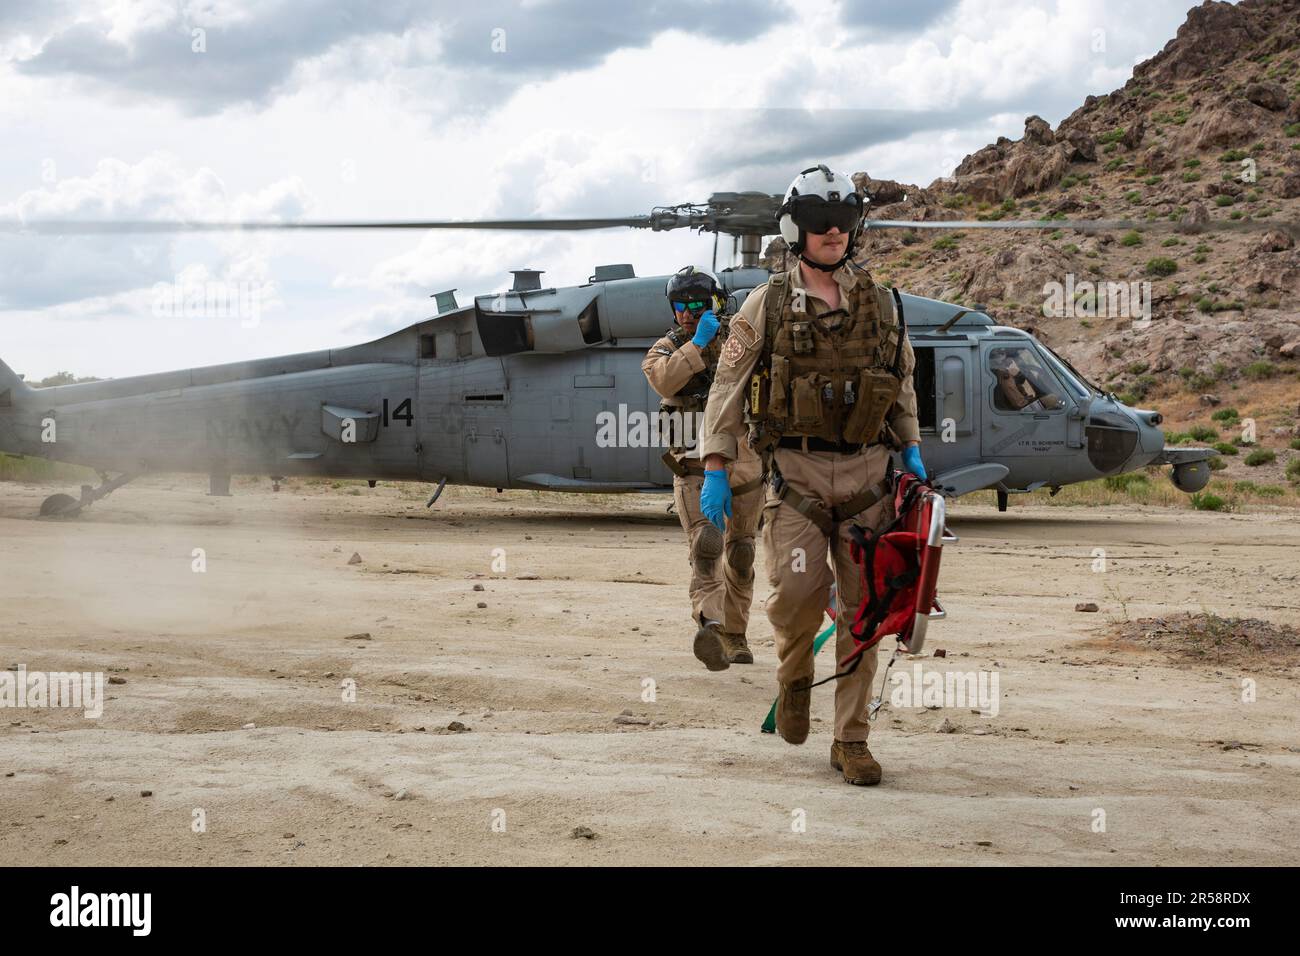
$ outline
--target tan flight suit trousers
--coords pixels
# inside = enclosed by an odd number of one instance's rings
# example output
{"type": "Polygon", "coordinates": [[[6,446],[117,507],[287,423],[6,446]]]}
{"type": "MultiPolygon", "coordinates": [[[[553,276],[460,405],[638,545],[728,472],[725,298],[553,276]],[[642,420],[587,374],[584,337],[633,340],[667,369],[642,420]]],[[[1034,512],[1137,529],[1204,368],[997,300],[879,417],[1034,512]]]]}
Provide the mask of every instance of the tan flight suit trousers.
{"type": "MultiPolygon", "coordinates": [[[[852,523],[876,530],[894,518],[893,497],[888,497],[838,527],[834,546],[816,524],[774,496],[769,487],[764,508],[763,544],[771,592],[765,607],[775,633],[779,681],[786,683],[814,675],[813,639],[821,629],[832,580],[836,582],[838,598],[835,656],[833,660],[823,650],[823,677],[835,671],[837,662],[856,646],[849,629],[863,595],[859,566],[852,561],[848,528],[852,523]]],[[[890,450],[877,444],[852,455],[779,448],[774,449],[775,464],[787,482],[804,496],[817,498],[829,507],[842,503],[884,478],[890,450]]],[[[869,731],[868,708],[877,671],[877,648],[866,650],[852,675],[832,682],[835,698],[835,739],[846,742],[867,740],[869,731]]]]}
{"type": "Polygon", "coordinates": [[[755,533],[763,502],[763,485],[732,499],[732,517],[727,520],[723,553],[707,571],[694,559],[700,534],[711,522],[699,510],[703,475],[689,474],[685,477],[674,476],[674,501],[681,524],[688,537],[690,562],[692,569],[689,590],[693,616],[698,623],[702,617],[721,622],[725,633],[746,634],[753,594],[755,533]],[[748,548],[748,569],[742,572],[735,567],[734,560],[738,548],[742,550],[748,548]]]}

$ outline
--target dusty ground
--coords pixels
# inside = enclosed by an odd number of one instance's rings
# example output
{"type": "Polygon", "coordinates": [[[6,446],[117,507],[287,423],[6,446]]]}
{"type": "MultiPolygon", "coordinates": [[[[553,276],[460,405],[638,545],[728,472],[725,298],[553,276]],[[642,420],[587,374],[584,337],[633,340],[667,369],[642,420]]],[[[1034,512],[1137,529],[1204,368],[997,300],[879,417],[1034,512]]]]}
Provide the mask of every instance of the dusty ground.
{"type": "Polygon", "coordinates": [[[47,670],[104,670],[118,677],[100,720],[49,708],[0,711],[0,860],[59,864],[776,863],[1300,864],[1300,670],[1256,663],[1195,668],[1171,656],[1100,637],[1106,623],[1192,610],[1300,625],[1300,519],[1294,511],[1225,515],[1143,508],[956,507],[942,588],[951,620],[934,626],[928,646],[949,652],[926,667],[998,670],[1000,715],[886,708],[872,739],[886,776],[881,788],[850,788],[829,767],[830,689],[814,696],[814,735],[798,749],[756,731],[773,696],[774,652],[761,606],[751,627],[757,664],[710,675],[691,655],[679,530],[660,497],[582,499],[451,489],[431,512],[423,508],[424,489],[330,490],[327,486],[243,487],[233,499],[206,498],[199,478],[169,478],[127,487],[70,523],[32,517],[50,486],[0,486],[0,664],[47,670]],[[1256,681],[1257,701],[1242,703],[1242,677],[1256,681]],[[1093,548],[1106,549],[1106,573],[1092,572],[1093,548]],[[206,551],[207,573],[193,573],[193,549],[206,551]],[[356,703],[342,701],[344,679],[356,680],[356,703]],[[492,570],[495,548],[505,548],[506,571],[492,570]],[[624,710],[653,724],[615,724],[624,710]],[[654,680],[656,701],[642,701],[644,679],[654,680]],[[1075,602],[1091,600],[1100,613],[1075,613],[1075,602]],[[963,732],[935,733],[945,718],[963,732]]]}

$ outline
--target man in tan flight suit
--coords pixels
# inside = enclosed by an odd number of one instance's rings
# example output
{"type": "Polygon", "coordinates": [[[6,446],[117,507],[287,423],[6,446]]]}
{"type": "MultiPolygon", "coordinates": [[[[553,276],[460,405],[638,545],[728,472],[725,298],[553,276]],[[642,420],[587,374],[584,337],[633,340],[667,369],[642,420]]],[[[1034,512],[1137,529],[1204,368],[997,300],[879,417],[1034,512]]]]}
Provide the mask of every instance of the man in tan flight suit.
{"type": "Polygon", "coordinates": [[[756,526],[763,498],[760,457],[748,450],[727,468],[735,506],[724,533],[700,513],[700,490],[705,476],[695,440],[725,334],[725,324],[718,317],[726,300],[712,276],[686,266],[670,279],[666,291],[677,323],[648,352],[641,366],[651,387],[661,396],[661,430],[672,435],[664,462],[674,474],[674,503],[687,538],[691,573],[689,591],[695,627],[694,654],[711,670],[724,670],[731,664],[754,663],[746,636],[753,591],[756,526]]]}
{"type": "MultiPolygon", "coordinates": [[[[773,480],[764,502],[763,537],[771,593],[765,606],[775,632],[778,667],[777,730],[788,743],[801,744],[808,738],[814,643],[834,579],[838,596],[836,659],[841,659],[856,647],[849,629],[862,597],[860,570],[851,558],[848,528],[854,523],[877,531],[893,518],[893,500],[884,482],[892,443],[902,450],[907,469],[925,477],[919,454],[920,435],[912,373],[915,361],[890,294],[850,261],[862,217],[862,202],[850,180],[821,166],[802,172],[790,186],[781,214],[781,231],[800,263],[752,292],[730,326],[707,405],[701,443],[707,473],[742,454],[747,445],[770,450],[773,480]]],[[[831,763],[849,783],[871,785],[881,780],[881,767],[868,750],[868,708],[877,668],[877,651],[870,648],[852,673],[835,681],[835,719],[831,763]]],[[[702,510],[716,516],[727,489],[705,481],[702,510]]]]}

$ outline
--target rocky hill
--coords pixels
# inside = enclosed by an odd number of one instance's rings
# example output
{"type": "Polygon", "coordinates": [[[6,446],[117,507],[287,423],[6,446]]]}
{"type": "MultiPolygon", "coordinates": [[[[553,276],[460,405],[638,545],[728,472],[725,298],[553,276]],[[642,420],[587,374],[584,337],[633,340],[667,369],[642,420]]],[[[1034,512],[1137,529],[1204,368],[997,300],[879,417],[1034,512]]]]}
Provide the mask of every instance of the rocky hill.
{"type": "MultiPolygon", "coordinates": [[[[1300,456],[1290,445],[1300,434],[1300,222],[1300,0],[1244,0],[1239,5],[1209,1],[1193,9],[1175,37],[1118,91],[1088,99],[1054,130],[1041,117],[1029,116],[1021,140],[1003,138],[966,157],[951,175],[922,188],[857,174],[854,178],[869,199],[871,218],[913,220],[1128,219],[1154,227],[1114,235],[1066,230],[875,231],[861,244],[861,260],[879,280],[918,294],[986,308],[999,322],[1031,330],[1097,381],[1134,404],[1162,409],[1173,431],[1198,423],[1227,443],[1240,436],[1225,408],[1256,419],[1258,443],[1279,455],[1273,463],[1249,468],[1225,454],[1230,476],[1281,481],[1287,464],[1300,456]],[[1279,228],[1267,231],[1195,232],[1200,223],[1279,222],[1279,228]],[[1114,294],[1092,297],[1093,283],[1115,283],[1136,294],[1127,312],[1114,294]],[[1149,323],[1135,308],[1149,290],[1149,323]]],[[[769,263],[788,258],[779,240],[768,249],[769,263]]]]}

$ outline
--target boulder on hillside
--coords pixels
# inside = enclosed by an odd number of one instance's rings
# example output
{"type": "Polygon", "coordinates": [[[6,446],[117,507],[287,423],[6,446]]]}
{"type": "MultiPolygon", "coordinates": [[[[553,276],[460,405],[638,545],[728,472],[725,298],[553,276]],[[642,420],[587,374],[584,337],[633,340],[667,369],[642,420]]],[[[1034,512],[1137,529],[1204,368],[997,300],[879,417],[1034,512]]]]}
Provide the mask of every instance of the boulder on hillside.
{"type": "Polygon", "coordinates": [[[1288,104],[1289,98],[1284,87],[1275,82],[1256,82],[1248,85],[1245,91],[1245,96],[1248,101],[1269,111],[1276,112],[1285,109],[1288,104]]]}

